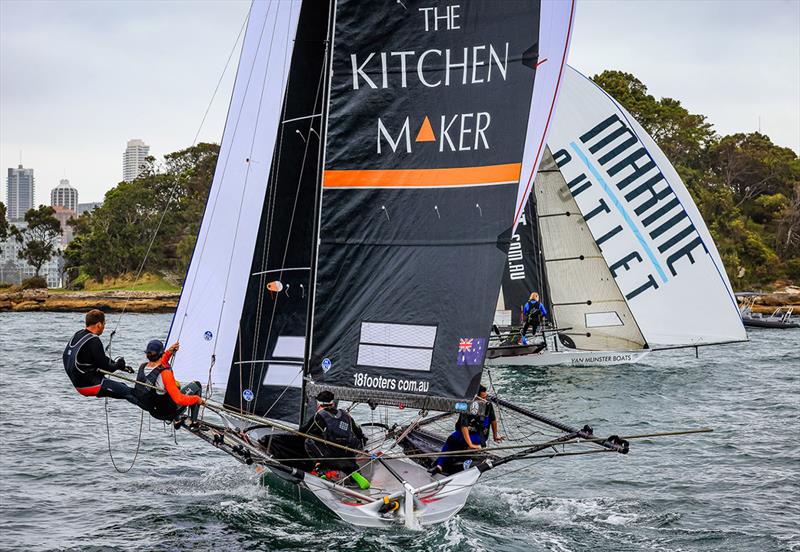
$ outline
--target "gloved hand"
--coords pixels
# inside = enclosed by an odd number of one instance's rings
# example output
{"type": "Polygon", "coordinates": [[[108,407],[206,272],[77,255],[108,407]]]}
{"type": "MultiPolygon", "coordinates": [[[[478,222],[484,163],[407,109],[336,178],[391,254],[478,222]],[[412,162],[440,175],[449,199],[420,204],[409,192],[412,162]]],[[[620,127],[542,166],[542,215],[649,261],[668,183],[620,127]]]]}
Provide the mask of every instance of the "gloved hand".
{"type": "Polygon", "coordinates": [[[129,373],[134,373],[134,369],[126,365],[124,357],[117,357],[114,361],[113,365],[114,371],[121,371],[129,373]]]}

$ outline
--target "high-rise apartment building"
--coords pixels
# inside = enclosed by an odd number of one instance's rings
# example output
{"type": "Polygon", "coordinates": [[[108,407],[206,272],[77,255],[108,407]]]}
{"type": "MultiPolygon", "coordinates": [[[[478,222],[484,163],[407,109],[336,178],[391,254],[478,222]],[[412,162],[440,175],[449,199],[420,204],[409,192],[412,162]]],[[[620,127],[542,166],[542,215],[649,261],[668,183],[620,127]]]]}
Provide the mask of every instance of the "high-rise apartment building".
{"type": "Polygon", "coordinates": [[[145,158],[149,155],[149,146],[139,139],[132,139],[127,142],[127,146],[123,158],[123,180],[129,182],[135,179],[141,172],[142,166],[145,162],[145,158]]]}
{"type": "Polygon", "coordinates": [[[50,205],[53,207],[59,206],[70,210],[76,213],[78,206],[78,190],[73,187],[69,184],[69,180],[65,179],[61,179],[59,185],[51,190],[51,198],[50,205]]]}
{"type": "Polygon", "coordinates": [[[18,221],[23,220],[26,212],[34,207],[34,173],[32,168],[24,168],[21,163],[17,168],[8,168],[7,185],[7,219],[10,221],[18,221]]]}
{"type": "Polygon", "coordinates": [[[81,215],[86,212],[90,212],[102,205],[102,202],[88,202],[86,203],[79,203],[77,207],[77,215],[81,215]]]}

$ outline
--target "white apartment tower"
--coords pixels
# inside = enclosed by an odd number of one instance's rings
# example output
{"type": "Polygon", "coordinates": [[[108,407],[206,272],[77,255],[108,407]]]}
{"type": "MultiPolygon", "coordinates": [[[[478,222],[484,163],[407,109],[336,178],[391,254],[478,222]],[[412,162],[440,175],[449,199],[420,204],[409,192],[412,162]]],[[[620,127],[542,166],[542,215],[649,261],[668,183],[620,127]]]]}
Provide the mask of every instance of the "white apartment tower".
{"type": "Polygon", "coordinates": [[[17,168],[8,168],[7,185],[7,219],[10,221],[19,221],[23,220],[26,212],[34,207],[34,173],[32,168],[24,168],[21,163],[17,168]]]}
{"type": "Polygon", "coordinates": [[[132,139],[127,142],[127,146],[123,158],[123,180],[129,182],[134,180],[141,172],[142,167],[145,163],[145,159],[149,154],[149,146],[144,143],[141,139],[132,139]]]}
{"type": "Polygon", "coordinates": [[[61,179],[59,185],[51,190],[51,198],[50,205],[53,207],[59,206],[77,213],[78,203],[78,190],[73,187],[69,184],[69,180],[65,179],[61,179]]]}

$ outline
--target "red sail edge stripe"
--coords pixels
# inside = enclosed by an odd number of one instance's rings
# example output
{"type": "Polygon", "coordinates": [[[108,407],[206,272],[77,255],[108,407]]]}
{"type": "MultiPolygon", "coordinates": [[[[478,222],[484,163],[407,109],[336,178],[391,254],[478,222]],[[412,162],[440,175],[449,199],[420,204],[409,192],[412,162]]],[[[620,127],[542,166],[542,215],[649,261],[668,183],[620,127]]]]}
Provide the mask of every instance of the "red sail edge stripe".
{"type": "Polygon", "coordinates": [[[374,170],[324,170],[323,188],[372,188],[391,187],[395,188],[452,187],[497,184],[518,182],[521,171],[521,163],[456,168],[414,169],[374,170]]]}
{"type": "Polygon", "coordinates": [[[534,168],[529,176],[525,191],[523,195],[524,201],[522,201],[518,207],[511,226],[516,227],[517,222],[528,197],[533,179],[536,173],[536,168],[538,168],[541,153],[548,131],[563,73],[563,69],[566,61],[566,57],[570,42],[575,4],[575,0],[572,0],[571,5],[570,17],[568,25],[568,33],[566,39],[554,95],[550,108],[543,135],[537,153],[534,164],[534,168]]]}

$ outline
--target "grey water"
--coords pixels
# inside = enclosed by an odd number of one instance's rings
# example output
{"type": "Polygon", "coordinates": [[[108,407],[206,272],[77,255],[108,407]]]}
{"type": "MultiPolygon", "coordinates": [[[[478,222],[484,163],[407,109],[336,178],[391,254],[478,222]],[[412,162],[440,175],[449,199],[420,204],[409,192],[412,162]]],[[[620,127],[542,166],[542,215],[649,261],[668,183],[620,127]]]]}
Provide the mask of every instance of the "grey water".
{"type": "MultiPolygon", "coordinates": [[[[494,368],[491,377],[503,396],[576,425],[591,424],[597,433],[625,435],[701,427],[714,427],[714,433],[633,441],[629,456],[606,454],[542,460],[489,472],[475,488],[466,508],[450,522],[419,532],[362,529],[346,525],[319,507],[260,485],[253,471],[183,431],[175,437],[158,422],[145,420],[138,459],[130,473],[117,474],[110,462],[103,400],[78,396],[65,377],[60,358],[65,341],[81,326],[81,314],[0,313],[0,550],[378,550],[382,551],[579,550],[800,550],[800,330],[752,330],[749,343],[702,349],[697,359],[693,351],[665,351],[636,366],[601,368],[494,368]]],[[[137,365],[146,340],[165,335],[171,316],[130,314],[123,317],[111,350],[137,365]]],[[[119,467],[128,467],[136,447],[141,414],[128,403],[109,401],[109,423],[113,454],[119,467]]],[[[109,329],[116,323],[117,315],[109,316],[109,329]]]]}

